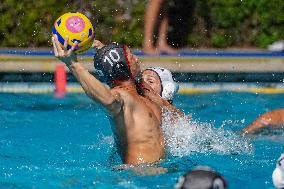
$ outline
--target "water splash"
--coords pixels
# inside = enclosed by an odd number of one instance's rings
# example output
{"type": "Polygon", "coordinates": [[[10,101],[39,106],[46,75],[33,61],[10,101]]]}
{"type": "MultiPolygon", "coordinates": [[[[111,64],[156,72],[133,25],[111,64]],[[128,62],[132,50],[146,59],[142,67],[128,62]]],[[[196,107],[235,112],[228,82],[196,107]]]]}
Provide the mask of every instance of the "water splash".
{"type": "Polygon", "coordinates": [[[163,112],[163,118],[162,129],[164,134],[167,153],[174,156],[184,156],[189,155],[195,153],[205,153],[228,154],[243,154],[252,153],[253,149],[252,145],[250,143],[249,139],[239,135],[231,131],[225,130],[221,127],[222,128],[216,128],[210,123],[202,123],[194,120],[189,116],[182,117],[173,115],[173,113],[165,109],[163,112]],[[173,122],[173,116],[175,117],[173,122]]]}

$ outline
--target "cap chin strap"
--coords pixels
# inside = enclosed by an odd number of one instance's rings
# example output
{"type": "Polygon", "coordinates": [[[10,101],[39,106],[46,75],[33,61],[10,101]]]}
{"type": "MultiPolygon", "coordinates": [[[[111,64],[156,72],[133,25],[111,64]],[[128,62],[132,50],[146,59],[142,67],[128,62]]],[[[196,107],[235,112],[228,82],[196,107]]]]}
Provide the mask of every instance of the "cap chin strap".
{"type": "Polygon", "coordinates": [[[282,162],[284,159],[284,154],[281,154],[281,157],[277,160],[279,161],[277,161],[280,166],[283,164],[284,164],[284,162],[282,162]]]}

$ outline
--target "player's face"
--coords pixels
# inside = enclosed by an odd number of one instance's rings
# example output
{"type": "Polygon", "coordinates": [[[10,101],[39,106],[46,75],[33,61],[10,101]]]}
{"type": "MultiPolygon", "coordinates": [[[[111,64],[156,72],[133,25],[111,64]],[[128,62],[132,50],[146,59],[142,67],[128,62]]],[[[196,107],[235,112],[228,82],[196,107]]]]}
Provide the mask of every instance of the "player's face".
{"type": "Polygon", "coordinates": [[[161,82],[160,78],[157,74],[157,73],[151,70],[145,70],[144,72],[143,70],[142,77],[143,81],[147,83],[157,94],[161,94],[161,90],[162,90],[161,86],[161,82]]]}
{"type": "Polygon", "coordinates": [[[139,66],[140,61],[138,57],[136,55],[132,54],[131,50],[127,47],[126,48],[126,53],[128,61],[130,65],[130,70],[133,76],[134,77],[138,76],[138,75],[140,72],[140,64],[139,66]]]}

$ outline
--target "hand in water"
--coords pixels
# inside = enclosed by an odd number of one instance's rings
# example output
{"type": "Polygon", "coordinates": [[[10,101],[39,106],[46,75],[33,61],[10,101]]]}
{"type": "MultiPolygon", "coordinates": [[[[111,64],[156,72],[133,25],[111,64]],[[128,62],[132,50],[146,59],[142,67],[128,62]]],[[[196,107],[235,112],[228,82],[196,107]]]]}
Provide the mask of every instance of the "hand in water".
{"type": "Polygon", "coordinates": [[[61,45],[60,47],[60,42],[58,40],[57,35],[53,35],[52,38],[53,47],[55,56],[56,57],[68,66],[70,66],[72,63],[77,62],[77,57],[75,53],[74,52],[75,47],[76,49],[77,43],[77,42],[70,48],[72,49],[67,50],[68,35],[65,39],[64,44],[64,48],[62,49],[61,45]]]}

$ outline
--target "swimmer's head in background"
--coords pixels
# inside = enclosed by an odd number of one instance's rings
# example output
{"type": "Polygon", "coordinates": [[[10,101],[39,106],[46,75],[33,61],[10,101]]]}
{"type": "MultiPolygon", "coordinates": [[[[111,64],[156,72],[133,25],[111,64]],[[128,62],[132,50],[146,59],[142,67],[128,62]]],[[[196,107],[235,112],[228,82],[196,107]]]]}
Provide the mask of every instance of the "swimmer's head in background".
{"type": "Polygon", "coordinates": [[[121,80],[119,81],[127,80],[133,77],[131,73],[128,60],[126,50],[127,46],[123,45],[120,45],[116,43],[111,43],[99,49],[98,48],[96,54],[94,57],[94,62],[95,72],[96,76],[100,81],[105,82],[108,84],[112,84],[115,81],[121,80]]]}
{"type": "Polygon", "coordinates": [[[284,154],[281,154],[280,158],[277,161],[275,170],[273,171],[272,178],[274,186],[278,189],[283,189],[284,187],[284,154]]]}
{"type": "Polygon", "coordinates": [[[174,96],[177,92],[179,88],[179,85],[174,81],[171,73],[169,70],[159,67],[151,67],[146,69],[146,70],[150,70],[154,72],[159,76],[161,83],[161,91],[160,96],[164,99],[168,100],[172,100],[174,96]]]}
{"type": "Polygon", "coordinates": [[[197,167],[197,168],[187,173],[183,176],[180,177],[178,183],[175,185],[175,189],[223,189],[227,188],[227,184],[224,178],[219,174],[207,167],[197,167]]]}

